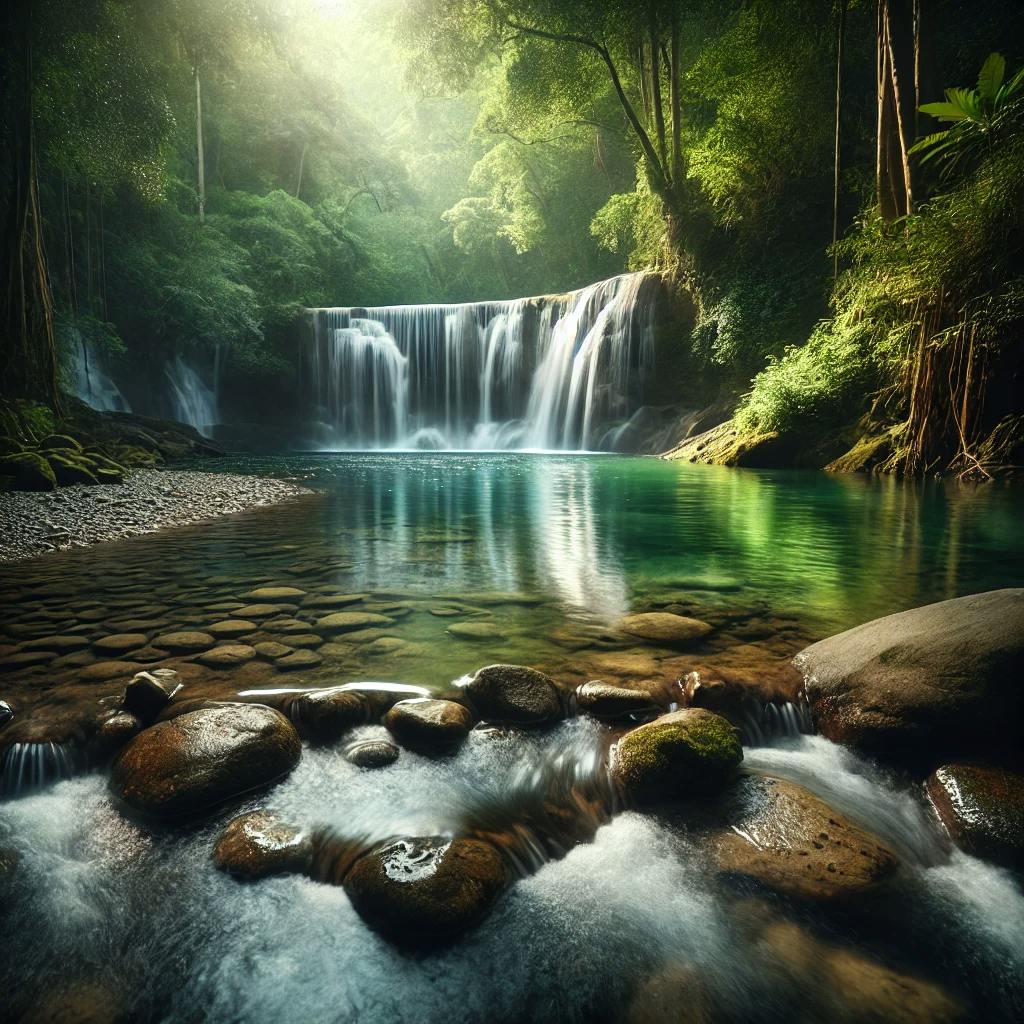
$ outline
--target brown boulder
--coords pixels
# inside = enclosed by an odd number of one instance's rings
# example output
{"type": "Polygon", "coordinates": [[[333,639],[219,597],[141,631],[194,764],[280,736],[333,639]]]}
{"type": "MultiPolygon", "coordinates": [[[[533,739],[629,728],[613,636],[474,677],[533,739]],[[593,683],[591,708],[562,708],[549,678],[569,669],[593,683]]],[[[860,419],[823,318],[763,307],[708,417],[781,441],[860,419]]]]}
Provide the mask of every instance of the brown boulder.
{"type": "Polygon", "coordinates": [[[396,702],[383,718],[385,726],[402,746],[415,752],[428,754],[449,752],[461,745],[473,724],[473,716],[466,707],[453,701],[424,698],[413,698],[396,702]]]}
{"type": "Polygon", "coordinates": [[[313,847],[311,838],[297,829],[283,823],[272,813],[260,810],[242,815],[232,820],[218,839],[213,854],[214,863],[221,870],[245,879],[255,879],[274,874],[308,872],[312,861],[313,847]]]}
{"type": "Polygon", "coordinates": [[[629,615],[619,620],[616,627],[619,631],[653,643],[674,647],[690,645],[710,634],[713,630],[712,626],[703,621],[667,612],[649,612],[629,615]]]}
{"type": "Polygon", "coordinates": [[[366,723],[371,717],[371,705],[361,694],[344,688],[334,687],[301,693],[290,700],[287,707],[289,716],[303,736],[321,742],[334,742],[356,725],[366,723]]]}
{"type": "Polygon", "coordinates": [[[496,664],[479,669],[465,687],[466,697],[479,717],[484,720],[526,725],[547,723],[560,719],[563,713],[561,698],[557,687],[553,680],[545,674],[524,666],[496,664]]]}
{"type": "Polygon", "coordinates": [[[1024,868],[1024,775],[989,766],[965,764],[949,764],[939,768],[927,779],[927,793],[938,816],[952,839],[968,853],[1019,870],[1024,868]]]}
{"type": "Polygon", "coordinates": [[[599,680],[590,680],[576,689],[577,706],[579,711],[600,719],[619,719],[629,717],[649,717],[656,714],[659,710],[647,691],[614,686],[599,680]]]}
{"type": "Polygon", "coordinates": [[[414,948],[433,948],[452,941],[483,920],[507,884],[507,869],[497,849],[489,842],[471,838],[434,838],[403,839],[378,848],[357,859],[344,878],[344,887],[354,907],[368,925],[396,944],[414,948]]]}
{"type": "Polygon", "coordinates": [[[281,713],[260,704],[224,704],[188,712],[146,729],[127,744],[114,762],[110,785],[119,798],[136,811],[151,816],[170,818],[202,812],[241,794],[270,784],[293,769],[301,756],[301,743],[293,726],[281,713]]]}
{"type": "Polygon", "coordinates": [[[768,887],[795,897],[816,900],[839,900],[868,891],[890,876],[898,865],[895,855],[874,836],[853,824],[813,794],[797,784],[772,777],[746,776],[739,780],[729,795],[726,811],[728,826],[712,840],[712,854],[720,872],[751,878],[768,887]]]}
{"type": "Polygon", "coordinates": [[[395,762],[401,754],[398,746],[385,740],[370,740],[354,744],[345,750],[345,756],[348,761],[358,767],[370,769],[386,767],[395,762]]]}
{"type": "Polygon", "coordinates": [[[1024,673],[1024,589],[1007,589],[936,603],[874,620],[805,648],[794,660],[805,676],[807,694],[820,729],[825,737],[892,760],[925,760],[930,767],[953,756],[969,754],[992,756],[993,747],[1016,749],[1024,719],[1024,690],[1017,683],[1024,673]]]}

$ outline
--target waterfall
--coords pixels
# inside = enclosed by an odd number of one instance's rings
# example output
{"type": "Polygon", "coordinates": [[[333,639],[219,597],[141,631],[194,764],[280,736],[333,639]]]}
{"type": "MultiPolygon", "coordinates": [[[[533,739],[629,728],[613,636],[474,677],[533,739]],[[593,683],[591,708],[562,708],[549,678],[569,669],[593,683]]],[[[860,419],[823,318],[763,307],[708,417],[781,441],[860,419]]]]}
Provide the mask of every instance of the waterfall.
{"type": "Polygon", "coordinates": [[[73,328],[71,332],[73,343],[71,347],[70,372],[70,380],[74,394],[89,406],[100,411],[114,411],[131,412],[130,406],[117,385],[104,370],[93,346],[83,338],[78,328],[73,328]]]}
{"type": "Polygon", "coordinates": [[[165,375],[169,389],[173,418],[179,422],[190,425],[204,436],[210,437],[212,429],[219,421],[217,390],[220,360],[218,351],[216,360],[213,386],[208,386],[195,369],[184,361],[180,354],[165,366],[165,375]]]}
{"type": "Polygon", "coordinates": [[[19,796],[39,789],[51,783],[71,778],[79,768],[79,759],[72,743],[38,742],[19,742],[11,744],[4,752],[0,764],[0,796],[19,796]]]}
{"type": "Polygon", "coordinates": [[[311,309],[313,342],[304,361],[305,394],[318,443],[328,447],[398,447],[585,450],[602,447],[641,405],[644,382],[653,360],[653,277],[639,273],[624,275],[561,295],[461,304],[311,309]]]}

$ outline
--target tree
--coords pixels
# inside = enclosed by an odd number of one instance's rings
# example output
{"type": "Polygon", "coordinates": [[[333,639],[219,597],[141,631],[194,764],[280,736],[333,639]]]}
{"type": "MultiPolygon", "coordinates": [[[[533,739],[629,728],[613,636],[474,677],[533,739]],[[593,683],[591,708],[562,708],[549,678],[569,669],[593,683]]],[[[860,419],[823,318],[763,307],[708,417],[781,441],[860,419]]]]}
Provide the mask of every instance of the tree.
{"type": "Polygon", "coordinates": [[[917,0],[882,0],[878,0],[877,15],[877,141],[876,186],[879,207],[883,220],[892,220],[913,212],[913,193],[909,152],[915,133],[915,111],[917,106],[915,69],[917,65],[918,33],[917,0]]]}

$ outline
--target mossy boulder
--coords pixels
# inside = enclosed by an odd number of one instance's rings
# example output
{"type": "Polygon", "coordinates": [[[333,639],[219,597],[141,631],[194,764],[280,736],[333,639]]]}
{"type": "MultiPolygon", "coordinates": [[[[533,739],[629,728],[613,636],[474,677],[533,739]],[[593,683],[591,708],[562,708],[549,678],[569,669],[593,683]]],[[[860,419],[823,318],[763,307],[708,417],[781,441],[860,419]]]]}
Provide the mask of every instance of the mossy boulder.
{"type": "Polygon", "coordinates": [[[701,796],[709,791],[719,789],[733,778],[743,756],[738,730],[724,718],[705,709],[689,708],[665,715],[626,734],[614,748],[611,766],[612,778],[630,800],[638,804],[652,804],[681,798],[701,796]]]}
{"type": "Polygon", "coordinates": [[[67,451],[50,451],[45,454],[59,486],[66,486],[78,484],[93,485],[97,484],[98,480],[90,460],[78,454],[67,451]]]}
{"type": "Polygon", "coordinates": [[[48,491],[57,487],[57,478],[53,469],[45,457],[34,451],[21,451],[0,458],[0,476],[12,477],[14,489],[21,490],[48,491]]]}
{"type": "Polygon", "coordinates": [[[81,444],[74,438],[66,434],[52,433],[43,438],[39,443],[39,449],[47,452],[61,450],[68,450],[76,452],[82,452],[83,448],[81,444]]]}

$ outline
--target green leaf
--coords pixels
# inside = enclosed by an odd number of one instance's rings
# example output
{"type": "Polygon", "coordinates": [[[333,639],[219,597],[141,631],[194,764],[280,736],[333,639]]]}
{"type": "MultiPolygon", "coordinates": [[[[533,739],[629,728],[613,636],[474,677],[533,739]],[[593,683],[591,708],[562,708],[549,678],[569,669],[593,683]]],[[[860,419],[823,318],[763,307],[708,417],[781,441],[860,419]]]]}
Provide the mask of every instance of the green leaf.
{"type": "Polygon", "coordinates": [[[946,141],[951,133],[948,129],[921,138],[909,149],[908,153],[913,154],[921,152],[946,141]]]}
{"type": "Polygon", "coordinates": [[[920,105],[919,110],[923,113],[928,114],[942,121],[955,121],[965,119],[969,115],[959,105],[949,102],[937,102],[920,105]]]}
{"type": "Polygon", "coordinates": [[[1002,84],[1005,72],[1005,58],[1000,54],[995,52],[990,54],[984,63],[979,74],[978,87],[978,92],[983,99],[994,100],[999,89],[1002,84]]]}

